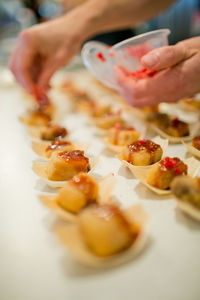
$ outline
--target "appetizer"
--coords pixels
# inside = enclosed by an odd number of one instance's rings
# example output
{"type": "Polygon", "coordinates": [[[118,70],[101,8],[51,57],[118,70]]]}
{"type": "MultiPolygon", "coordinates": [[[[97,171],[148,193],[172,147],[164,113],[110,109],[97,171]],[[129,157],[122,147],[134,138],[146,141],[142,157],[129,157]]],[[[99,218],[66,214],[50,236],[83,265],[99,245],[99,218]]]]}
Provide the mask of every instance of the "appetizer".
{"type": "Polygon", "coordinates": [[[192,146],[198,150],[200,151],[200,136],[195,136],[197,137],[193,138],[192,142],[192,146]]]}
{"type": "Polygon", "coordinates": [[[40,139],[46,141],[52,141],[58,139],[63,138],[68,134],[67,130],[63,127],[58,126],[60,125],[55,125],[50,123],[48,125],[41,128],[40,131],[39,136],[40,134],[40,139]]]}
{"type": "Polygon", "coordinates": [[[53,141],[46,147],[45,152],[45,156],[48,158],[50,158],[53,153],[57,152],[70,151],[75,150],[73,145],[72,142],[65,140],[57,140],[53,141]]]}
{"type": "Polygon", "coordinates": [[[171,188],[173,194],[176,198],[177,203],[180,208],[185,212],[191,216],[198,220],[200,220],[200,177],[193,178],[189,176],[180,176],[176,178],[172,181],[171,188]]]}
{"type": "Polygon", "coordinates": [[[153,164],[157,162],[161,159],[163,152],[163,151],[160,145],[150,140],[139,140],[135,142],[124,147],[123,151],[122,152],[122,159],[133,165],[138,166],[145,166],[153,164]]]}
{"type": "Polygon", "coordinates": [[[73,222],[78,222],[78,212],[88,205],[96,203],[101,204],[106,204],[111,202],[113,190],[115,183],[115,177],[111,174],[97,180],[94,179],[88,174],[81,172],[65,183],[59,191],[57,195],[55,194],[40,195],[39,197],[42,203],[52,211],[59,217],[66,221],[73,222]]]}
{"type": "Polygon", "coordinates": [[[124,146],[128,144],[130,144],[138,140],[138,139],[140,135],[141,134],[132,127],[122,126],[118,123],[116,123],[114,127],[108,130],[108,142],[114,145],[120,146],[124,146]]]}
{"type": "Polygon", "coordinates": [[[60,181],[67,180],[71,178],[75,175],[80,172],[88,172],[90,169],[89,160],[88,158],[84,156],[84,151],[76,150],[72,151],[66,151],[53,153],[49,161],[47,169],[47,175],[49,180],[60,181]]]}
{"type": "Polygon", "coordinates": [[[83,91],[76,86],[72,81],[65,81],[60,85],[59,89],[63,92],[68,94],[70,98],[73,102],[77,102],[79,101],[86,100],[90,101],[91,100],[88,94],[84,91],[83,91]]]}
{"type": "Polygon", "coordinates": [[[20,118],[22,122],[29,126],[46,126],[51,120],[51,119],[50,115],[43,111],[44,110],[38,109],[37,109],[27,115],[28,116],[20,117],[20,118]]]}
{"type": "Polygon", "coordinates": [[[188,111],[198,112],[196,111],[200,110],[200,101],[194,98],[194,97],[192,98],[186,98],[181,100],[181,104],[182,108],[188,111]]]}
{"type": "Polygon", "coordinates": [[[187,170],[188,168],[186,164],[178,158],[176,157],[172,158],[168,157],[166,157],[156,164],[149,170],[146,181],[147,183],[148,184],[159,189],[165,190],[170,188],[170,185],[173,179],[177,176],[183,175],[187,175],[187,170]]]}
{"type": "Polygon", "coordinates": [[[79,219],[79,225],[82,236],[89,249],[97,256],[105,257],[113,255],[118,253],[128,248],[133,244],[137,237],[139,233],[139,228],[129,223],[129,222],[121,210],[117,206],[113,205],[96,205],[98,204],[89,206],[83,210],[80,214],[79,219]]]}
{"type": "Polygon", "coordinates": [[[98,195],[98,185],[96,181],[92,177],[85,173],[80,173],[76,175],[71,179],[72,180],[67,181],[65,185],[61,188],[56,198],[56,200],[59,206],[63,208],[63,209],[73,213],[76,214],[84,207],[92,203],[96,202],[98,195]]]}
{"type": "Polygon", "coordinates": [[[189,126],[188,124],[182,121],[177,118],[170,118],[167,114],[163,113],[154,113],[150,115],[149,114],[148,121],[156,126],[164,132],[170,136],[175,137],[182,137],[189,136],[190,133],[189,126]]]}
{"type": "Polygon", "coordinates": [[[121,116],[119,112],[115,113],[111,112],[95,119],[96,126],[102,129],[106,130],[111,128],[117,123],[119,123],[122,127],[125,123],[121,116]]]}

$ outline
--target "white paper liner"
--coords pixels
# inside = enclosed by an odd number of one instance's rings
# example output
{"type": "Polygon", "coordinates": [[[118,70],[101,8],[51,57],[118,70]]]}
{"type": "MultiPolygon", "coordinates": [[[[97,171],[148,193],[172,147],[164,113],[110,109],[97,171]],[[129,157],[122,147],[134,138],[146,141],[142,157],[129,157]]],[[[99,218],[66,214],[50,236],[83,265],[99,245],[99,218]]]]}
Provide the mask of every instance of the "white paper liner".
{"type": "Polygon", "coordinates": [[[119,253],[105,258],[99,257],[92,253],[85,243],[79,230],[78,224],[64,225],[56,225],[55,231],[61,242],[64,245],[75,260],[84,265],[96,268],[104,268],[117,266],[127,262],[131,260],[137,256],[144,248],[146,244],[148,235],[146,226],[147,218],[147,214],[140,205],[135,205],[123,211],[124,214],[127,215],[128,220],[138,224],[140,227],[140,232],[138,236],[130,248],[119,253]]]}
{"type": "MultiPolygon", "coordinates": [[[[47,176],[47,171],[48,161],[33,161],[33,163],[32,170],[49,186],[53,188],[59,188],[63,186],[66,182],[66,180],[64,181],[59,181],[49,180],[47,176]]],[[[88,174],[91,174],[94,170],[99,160],[98,157],[89,157],[90,168],[91,168],[88,174]]]]}
{"type": "Polygon", "coordinates": [[[194,156],[200,159],[200,150],[196,149],[192,144],[193,143],[183,143],[185,147],[186,147],[188,152],[194,156]]]}
{"type": "MultiPolygon", "coordinates": [[[[49,159],[46,154],[46,148],[52,143],[44,141],[33,140],[32,143],[32,150],[40,157],[47,159],[49,159]]],[[[81,150],[86,151],[88,149],[88,145],[84,144],[75,143],[71,142],[72,144],[68,146],[72,146],[74,150],[81,150]]],[[[61,147],[60,149],[55,150],[56,152],[58,151],[62,152],[63,151],[61,147]]],[[[53,150],[52,153],[54,152],[53,150]]],[[[64,138],[63,140],[65,140],[64,138]]],[[[68,139],[67,141],[69,141],[68,139]]]]}
{"type": "Polygon", "coordinates": [[[200,122],[196,122],[198,123],[189,124],[189,129],[190,133],[189,136],[181,137],[173,137],[169,135],[163,131],[155,125],[153,124],[149,124],[151,129],[162,137],[168,139],[170,143],[175,144],[184,142],[188,142],[192,140],[197,134],[199,130],[200,126],[200,122]]]}
{"type": "MultiPolygon", "coordinates": [[[[150,170],[138,169],[136,172],[134,169],[134,176],[138,179],[147,187],[152,191],[159,195],[167,195],[171,194],[171,190],[162,190],[158,188],[152,186],[147,183],[146,180],[148,175],[148,171],[150,170]]],[[[198,173],[200,169],[200,162],[194,158],[192,157],[184,160],[183,161],[188,167],[188,175],[192,177],[195,177],[198,173]]]]}
{"type": "MultiPolygon", "coordinates": [[[[144,166],[136,166],[130,163],[129,163],[125,160],[123,158],[121,154],[120,154],[116,156],[118,157],[117,158],[122,161],[123,164],[128,167],[133,174],[137,177],[137,173],[140,172],[146,172],[155,164],[144,166]]],[[[151,140],[162,147],[163,153],[161,159],[163,159],[166,153],[168,145],[168,141],[167,139],[163,139],[158,136],[157,136],[151,140]]]]}
{"type": "MultiPolygon", "coordinates": [[[[56,195],[39,195],[39,198],[44,205],[49,208],[52,212],[65,221],[72,222],[72,223],[77,222],[77,218],[78,214],[75,214],[68,211],[64,209],[57,203],[56,199],[56,195]]],[[[114,175],[110,174],[104,177],[103,177],[97,181],[99,189],[97,201],[95,201],[99,204],[107,204],[111,202],[112,201],[112,197],[113,191],[115,184],[115,180],[114,175]]]]}

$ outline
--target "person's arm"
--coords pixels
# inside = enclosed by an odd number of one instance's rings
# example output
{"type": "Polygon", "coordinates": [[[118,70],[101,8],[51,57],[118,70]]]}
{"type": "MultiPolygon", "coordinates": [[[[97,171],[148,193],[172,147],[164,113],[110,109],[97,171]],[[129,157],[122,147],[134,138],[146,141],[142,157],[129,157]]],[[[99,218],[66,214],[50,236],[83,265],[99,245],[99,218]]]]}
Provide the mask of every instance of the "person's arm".
{"type": "Polygon", "coordinates": [[[45,92],[48,88],[50,78],[58,69],[70,61],[70,60],[79,50],[84,41],[96,34],[112,30],[122,29],[138,23],[150,18],[165,8],[173,2],[172,0],[161,1],[159,0],[98,0],[89,0],[69,12],[65,15],[59,18],[33,27],[22,32],[19,36],[17,46],[10,60],[10,67],[20,85],[29,92],[34,94],[36,89],[45,92]]]}
{"type": "Polygon", "coordinates": [[[200,91],[199,81],[200,83],[200,37],[184,40],[174,46],[169,46],[156,49],[148,53],[142,57],[141,62],[146,69],[158,71],[153,77],[140,80],[137,81],[118,67],[115,68],[116,72],[116,76],[119,86],[119,91],[130,104],[134,106],[143,106],[154,105],[163,102],[175,102],[184,97],[190,97],[200,91]]]}

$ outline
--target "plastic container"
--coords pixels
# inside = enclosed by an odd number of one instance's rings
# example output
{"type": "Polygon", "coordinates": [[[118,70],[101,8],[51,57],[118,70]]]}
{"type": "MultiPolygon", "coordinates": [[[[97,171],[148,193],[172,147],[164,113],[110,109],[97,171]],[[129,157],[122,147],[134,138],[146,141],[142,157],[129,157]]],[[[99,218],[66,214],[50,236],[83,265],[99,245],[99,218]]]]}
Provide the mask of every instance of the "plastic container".
{"type": "Polygon", "coordinates": [[[92,41],[85,44],[82,50],[81,54],[85,65],[95,77],[99,80],[104,84],[114,89],[117,89],[117,85],[113,69],[114,65],[119,65],[124,67],[127,71],[134,72],[141,68],[140,61],[141,57],[153,49],[168,45],[168,36],[170,33],[170,29],[162,29],[160,30],[152,31],[123,41],[118,43],[111,47],[109,47],[103,43],[92,41]]]}

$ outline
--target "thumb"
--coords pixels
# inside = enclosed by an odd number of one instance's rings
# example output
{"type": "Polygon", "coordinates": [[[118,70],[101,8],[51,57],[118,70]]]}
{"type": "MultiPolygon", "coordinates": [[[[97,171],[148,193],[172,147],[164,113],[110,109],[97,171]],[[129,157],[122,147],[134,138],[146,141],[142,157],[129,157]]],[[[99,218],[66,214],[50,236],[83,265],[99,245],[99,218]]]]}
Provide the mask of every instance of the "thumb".
{"type": "Polygon", "coordinates": [[[141,62],[144,67],[148,69],[159,70],[171,67],[189,58],[195,54],[196,54],[197,50],[187,48],[183,45],[178,44],[174,46],[168,46],[159,48],[152,51],[142,57],[141,62]]]}

